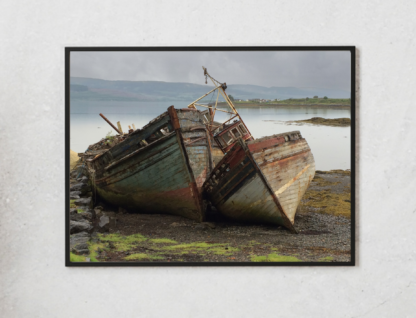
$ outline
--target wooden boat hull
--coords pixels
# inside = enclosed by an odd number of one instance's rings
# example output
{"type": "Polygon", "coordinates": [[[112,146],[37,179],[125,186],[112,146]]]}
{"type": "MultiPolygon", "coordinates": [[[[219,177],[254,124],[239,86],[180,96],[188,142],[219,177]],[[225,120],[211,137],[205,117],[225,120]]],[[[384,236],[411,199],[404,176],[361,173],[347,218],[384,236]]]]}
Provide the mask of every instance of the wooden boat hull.
{"type": "Polygon", "coordinates": [[[151,122],[140,131],[134,133],[124,141],[120,143],[89,163],[90,171],[97,194],[108,203],[143,213],[167,213],[181,216],[200,221],[204,219],[206,206],[202,199],[201,188],[212,166],[206,131],[200,128],[202,124],[195,125],[195,120],[198,116],[198,111],[190,112],[184,112],[172,108],[151,122]],[[169,131],[169,133],[151,142],[148,136],[155,136],[162,126],[169,131]],[[139,144],[144,140],[150,141],[144,147],[139,144]],[[192,123],[188,126],[186,125],[180,126],[181,121],[192,123]],[[186,144],[193,141],[190,145],[186,144]]]}
{"type": "Polygon", "coordinates": [[[182,109],[177,110],[178,122],[186,151],[186,153],[189,159],[189,163],[194,176],[197,187],[199,192],[202,193],[202,187],[207,177],[213,168],[212,147],[208,133],[201,117],[201,112],[193,109],[182,109]]]}
{"type": "Polygon", "coordinates": [[[217,163],[221,162],[220,161],[224,156],[224,154],[220,148],[216,145],[212,144],[212,154],[214,165],[214,167],[217,163]]]}
{"type": "Polygon", "coordinates": [[[294,231],[294,221],[297,207],[299,203],[315,174],[315,165],[313,156],[306,141],[299,132],[293,132],[266,137],[245,143],[241,138],[236,144],[224,157],[214,169],[204,185],[204,189],[207,197],[221,213],[230,218],[241,221],[267,223],[282,225],[294,231]]]}

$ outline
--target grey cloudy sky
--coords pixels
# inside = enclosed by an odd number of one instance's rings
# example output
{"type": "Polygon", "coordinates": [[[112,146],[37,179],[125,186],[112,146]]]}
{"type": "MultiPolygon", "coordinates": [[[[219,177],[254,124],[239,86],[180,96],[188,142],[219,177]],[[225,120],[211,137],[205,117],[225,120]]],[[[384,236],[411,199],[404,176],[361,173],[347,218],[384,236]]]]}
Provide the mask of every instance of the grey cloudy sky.
{"type": "Polygon", "coordinates": [[[176,52],[163,52],[159,51],[147,52],[71,52],[70,60],[71,71],[70,75],[74,77],[86,77],[110,80],[152,81],[181,82],[204,84],[202,66],[206,66],[211,76],[222,82],[227,82],[227,84],[249,84],[270,87],[313,87],[339,89],[350,91],[350,73],[351,59],[349,51],[243,51],[236,52],[230,51],[176,52]]]}

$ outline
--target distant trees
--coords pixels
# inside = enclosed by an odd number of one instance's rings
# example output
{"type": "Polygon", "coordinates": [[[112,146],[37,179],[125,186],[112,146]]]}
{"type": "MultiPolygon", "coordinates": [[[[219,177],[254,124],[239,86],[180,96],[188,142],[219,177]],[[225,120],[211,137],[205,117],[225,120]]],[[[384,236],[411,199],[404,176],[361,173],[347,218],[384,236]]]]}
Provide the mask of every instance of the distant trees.
{"type": "Polygon", "coordinates": [[[234,102],[234,97],[232,95],[228,95],[229,99],[233,102],[234,102]]]}
{"type": "Polygon", "coordinates": [[[328,99],[328,97],[326,96],[324,96],[323,99],[328,99]]]}
{"type": "Polygon", "coordinates": [[[306,97],[306,100],[309,100],[309,97],[306,97]]]}
{"type": "Polygon", "coordinates": [[[312,97],[315,99],[316,99],[319,97],[317,96],[312,97]]]}

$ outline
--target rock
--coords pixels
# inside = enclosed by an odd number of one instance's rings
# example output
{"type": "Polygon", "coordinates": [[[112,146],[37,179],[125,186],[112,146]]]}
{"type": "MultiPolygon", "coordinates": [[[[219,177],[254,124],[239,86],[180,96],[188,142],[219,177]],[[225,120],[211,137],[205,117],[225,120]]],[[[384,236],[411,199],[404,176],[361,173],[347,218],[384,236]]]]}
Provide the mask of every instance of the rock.
{"type": "Polygon", "coordinates": [[[84,231],[83,232],[75,233],[77,234],[73,234],[69,237],[73,238],[84,237],[88,237],[88,239],[91,235],[88,232],[84,231]]]}
{"type": "Polygon", "coordinates": [[[70,212],[69,213],[70,215],[77,214],[78,213],[76,208],[70,208],[70,212]]]}
{"type": "Polygon", "coordinates": [[[102,214],[103,208],[102,206],[98,206],[94,208],[94,212],[95,216],[94,217],[98,219],[104,214],[102,214]]]}
{"type": "MultiPolygon", "coordinates": [[[[71,235],[70,241],[70,245],[71,251],[74,247],[85,244],[89,241],[89,237],[88,236],[78,237],[72,237],[71,235]]],[[[85,249],[85,247],[81,249],[85,249]]]]}
{"type": "Polygon", "coordinates": [[[93,217],[92,214],[93,213],[87,212],[82,212],[84,213],[80,213],[81,217],[89,221],[91,221],[93,217]]]}
{"type": "Polygon", "coordinates": [[[95,212],[95,217],[96,219],[100,219],[103,214],[102,210],[94,210],[95,212]]]}
{"type": "Polygon", "coordinates": [[[91,213],[92,217],[92,219],[95,219],[96,217],[96,213],[94,209],[87,209],[86,212],[91,213]]]}
{"type": "Polygon", "coordinates": [[[88,183],[88,177],[84,176],[83,176],[80,181],[83,183],[88,183]]]}
{"type": "Polygon", "coordinates": [[[70,193],[70,197],[71,201],[73,199],[79,199],[80,197],[81,192],[79,191],[71,191],[70,193]]]}
{"type": "Polygon", "coordinates": [[[80,213],[75,213],[77,214],[71,214],[70,217],[70,221],[83,222],[84,220],[84,219],[81,215],[80,213]]]}
{"type": "Polygon", "coordinates": [[[215,227],[216,227],[214,223],[210,222],[203,222],[198,224],[195,226],[195,230],[196,229],[204,230],[215,229],[215,227]]]}
{"type": "Polygon", "coordinates": [[[97,230],[102,233],[107,232],[109,231],[110,227],[110,218],[108,216],[102,215],[99,219],[99,221],[97,225],[97,230]]]}
{"type": "Polygon", "coordinates": [[[87,254],[89,253],[88,244],[87,244],[89,240],[89,234],[86,232],[81,232],[70,236],[70,251],[78,255],[87,254]]]}
{"type": "Polygon", "coordinates": [[[110,221],[110,228],[112,229],[116,227],[117,223],[117,214],[114,212],[107,211],[103,211],[103,215],[109,217],[110,221]]]}
{"type": "Polygon", "coordinates": [[[91,223],[85,220],[79,221],[74,221],[70,220],[70,234],[72,234],[84,231],[90,232],[92,229],[91,223]]]}
{"type": "Polygon", "coordinates": [[[89,254],[88,244],[87,243],[83,243],[75,246],[71,249],[71,252],[78,255],[84,255],[89,254]]]}
{"type": "Polygon", "coordinates": [[[100,239],[98,235],[97,236],[97,232],[93,232],[91,236],[91,241],[95,243],[101,242],[100,241],[100,239]]]}
{"type": "Polygon", "coordinates": [[[91,206],[92,208],[92,198],[90,197],[86,198],[81,198],[74,201],[74,204],[77,206],[86,206],[90,207],[91,206]]]}
{"type": "Polygon", "coordinates": [[[117,218],[115,212],[112,212],[100,211],[100,213],[97,213],[97,217],[99,220],[98,225],[98,231],[101,232],[107,232],[111,229],[115,229],[117,222],[117,218]],[[98,216],[98,215],[100,215],[99,219],[98,216]]]}
{"type": "Polygon", "coordinates": [[[86,194],[86,193],[91,191],[91,187],[87,184],[83,183],[78,183],[76,184],[75,184],[70,187],[70,191],[78,191],[82,193],[80,194],[86,194]]]}
{"type": "Polygon", "coordinates": [[[88,206],[78,206],[77,208],[77,212],[80,213],[82,213],[90,210],[88,206]]]}
{"type": "Polygon", "coordinates": [[[118,212],[121,214],[125,214],[129,212],[125,209],[121,207],[120,206],[118,212]]]}

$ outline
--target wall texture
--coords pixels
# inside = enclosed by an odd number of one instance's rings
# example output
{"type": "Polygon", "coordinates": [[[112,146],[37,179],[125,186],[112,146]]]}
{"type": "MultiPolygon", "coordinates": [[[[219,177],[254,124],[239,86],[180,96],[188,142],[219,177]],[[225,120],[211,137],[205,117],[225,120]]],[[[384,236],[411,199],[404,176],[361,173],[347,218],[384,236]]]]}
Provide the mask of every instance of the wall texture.
{"type": "Polygon", "coordinates": [[[137,1],[22,1],[2,0],[0,6],[0,166],[0,316],[5,317],[256,317],[264,316],[311,317],[412,317],[416,308],[416,237],[414,226],[416,219],[416,153],[414,137],[416,132],[415,86],[416,24],[414,17],[416,2],[408,0],[398,1],[275,1],[137,1]],[[269,268],[64,268],[64,46],[101,46],[217,45],[356,45],[358,52],[358,125],[357,246],[358,266],[348,268],[269,268]]]}

